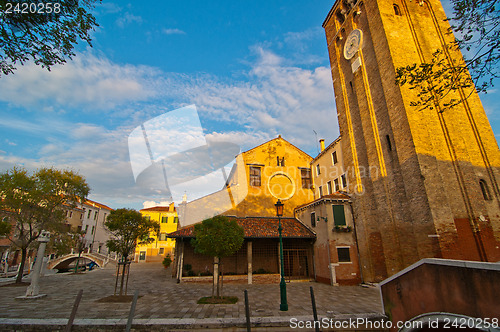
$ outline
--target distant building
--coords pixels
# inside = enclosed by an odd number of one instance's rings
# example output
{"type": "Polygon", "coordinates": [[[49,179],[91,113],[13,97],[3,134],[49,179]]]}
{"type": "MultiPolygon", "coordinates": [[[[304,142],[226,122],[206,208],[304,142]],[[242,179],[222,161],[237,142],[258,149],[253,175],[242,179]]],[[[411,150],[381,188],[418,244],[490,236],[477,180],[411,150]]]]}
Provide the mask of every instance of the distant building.
{"type": "Polygon", "coordinates": [[[314,255],[314,276],[316,281],[326,283],[333,285],[352,285],[359,284],[361,280],[356,239],[356,231],[352,213],[350,197],[346,194],[337,192],[325,195],[311,202],[295,208],[296,217],[312,231],[315,235],[316,240],[313,245],[314,255]]]}
{"type": "Polygon", "coordinates": [[[66,231],[71,232],[81,232],[83,223],[84,212],[83,208],[81,208],[77,206],[73,207],[67,207],[66,212],[66,222],[65,220],[66,231]]]}
{"type": "Polygon", "coordinates": [[[325,144],[323,139],[320,140],[321,150],[319,154],[310,162],[315,190],[314,193],[316,199],[339,191],[345,191],[347,188],[347,179],[343,165],[342,146],[341,138],[340,137],[335,140],[327,147],[325,149],[325,144]]]}
{"type": "Polygon", "coordinates": [[[160,230],[159,237],[152,233],[149,235],[155,240],[148,244],[137,244],[135,251],[135,262],[155,262],[162,261],[165,256],[169,253],[173,257],[175,244],[175,240],[167,238],[167,234],[176,231],[178,226],[178,218],[177,211],[173,202],[168,206],[157,206],[149,208],[141,209],[140,212],[143,216],[159,223],[160,225],[160,230]]]}
{"type": "Polygon", "coordinates": [[[110,207],[91,200],[86,200],[84,204],[79,204],[79,207],[83,210],[82,223],[82,230],[84,234],[84,245],[86,249],[91,252],[97,252],[107,254],[108,250],[106,246],[106,242],[110,236],[104,226],[106,218],[112,210],[110,207]]]}
{"type": "MultiPolygon", "coordinates": [[[[249,283],[265,279],[269,281],[279,281],[279,259],[278,222],[275,205],[279,198],[284,204],[283,227],[283,244],[285,277],[289,279],[314,279],[313,253],[312,246],[315,236],[311,230],[294,217],[294,207],[314,200],[310,163],[313,158],[280,136],[238,155],[236,164],[228,177],[227,186],[232,194],[238,195],[245,193],[244,198],[236,200],[240,202],[219,213],[235,220],[244,228],[245,240],[242,248],[235,255],[223,259],[225,273],[245,275],[249,283]],[[258,274],[266,274],[269,278],[253,277],[254,272],[258,274]],[[243,176],[245,181],[241,181],[243,176]]],[[[196,213],[198,205],[203,208],[202,204],[218,204],[218,192],[203,198],[180,206],[182,228],[168,236],[176,239],[176,260],[174,264],[174,275],[180,279],[184,276],[210,273],[213,269],[213,259],[195,253],[189,241],[193,236],[193,224],[213,215],[204,216],[196,213]],[[184,267],[190,267],[189,271],[184,267]]]]}
{"type": "Polygon", "coordinates": [[[361,276],[359,266],[355,224],[352,211],[351,199],[345,191],[347,187],[346,176],[343,165],[341,137],[339,137],[325,148],[324,140],[320,140],[321,152],[310,162],[315,190],[315,199],[295,208],[295,216],[317,236],[313,246],[314,254],[315,280],[333,285],[352,285],[361,283],[361,276]]]}

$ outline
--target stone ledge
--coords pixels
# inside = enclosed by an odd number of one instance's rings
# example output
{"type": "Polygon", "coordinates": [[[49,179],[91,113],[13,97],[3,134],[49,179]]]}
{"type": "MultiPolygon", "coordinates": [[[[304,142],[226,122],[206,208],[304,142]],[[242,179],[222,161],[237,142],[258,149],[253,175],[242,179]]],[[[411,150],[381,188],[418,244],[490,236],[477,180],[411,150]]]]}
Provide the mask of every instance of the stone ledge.
{"type": "MultiPolygon", "coordinates": [[[[246,328],[246,322],[245,318],[206,318],[202,319],[188,318],[184,319],[178,318],[167,318],[165,319],[134,319],[132,326],[133,330],[156,331],[163,331],[187,329],[190,330],[203,329],[246,328]]],[[[22,319],[0,318],[0,331],[63,331],[67,323],[68,319],[22,319]]],[[[75,319],[72,329],[74,331],[122,331],[127,323],[127,319],[75,319]]],[[[290,321],[293,317],[299,321],[312,321],[314,317],[310,316],[290,316],[268,317],[251,317],[251,323],[252,327],[290,327],[290,321]]],[[[350,314],[319,316],[319,320],[323,319],[344,320],[363,318],[370,320],[382,320],[387,318],[382,314],[378,313],[366,313],[362,314],[350,314]]]]}

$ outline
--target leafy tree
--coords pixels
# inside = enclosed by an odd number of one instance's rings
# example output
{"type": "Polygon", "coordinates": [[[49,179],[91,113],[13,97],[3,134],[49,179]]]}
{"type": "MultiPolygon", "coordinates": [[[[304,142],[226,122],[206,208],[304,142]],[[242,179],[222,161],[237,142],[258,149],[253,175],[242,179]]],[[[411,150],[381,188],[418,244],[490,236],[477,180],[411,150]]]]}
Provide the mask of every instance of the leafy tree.
{"type": "MultiPolygon", "coordinates": [[[[219,272],[218,265],[224,257],[232,255],[240,249],[244,240],[244,231],[242,227],[238,225],[235,220],[229,220],[227,217],[219,215],[202,221],[202,223],[196,224],[194,228],[194,232],[195,238],[191,240],[191,244],[195,247],[195,252],[214,257],[214,281],[213,288],[217,289],[217,297],[222,296],[219,286],[219,272]]],[[[212,297],[214,295],[212,290],[212,297]]]]}
{"type": "Polygon", "coordinates": [[[66,232],[62,231],[52,235],[47,246],[47,252],[55,254],[59,256],[65,255],[71,253],[72,248],[78,251],[83,248],[83,244],[82,233],[78,232],[66,232]]]}
{"type": "Polygon", "coordinates": [[[121,208],[110,212],[104,224],[108,232],[112,234],[112,239],[108,240],[106,244],[109,250],[121,254],[122,258],[123,271],[122,276],[120,290],[120,295],[122,295],[124,280],[125,270],[129,255],[132,253],[138,243],[150,243],[155,240],[151,236],[159,226],[158,223],[142,216],[141,213],[133,209],[121,208]]]}
{"type": "Polygon", "coordinates": [[[460,89],[467,91],[464,97],[468,98],[474,91],[486,93],[489,88],[493,87],[495,79],[499,78],[500,42],[500,7],[495,0],[452,0],[453,8],[453,16],[449,19],[452,23],[449,33],[454,33],[457,38],[443,49],[436,50],[430,62],[409,65],[405,67],[396,68],[396,83],[402,86],[406,84],[417,91],[418,100],[412,102],[411,105],[423,109],[427,108],[432,109],[442,100],[442,111],[447,110],[460,103],[462,99],[456,97],[455,93],[460,89]],[[464,59],[452,55],[454,61],[449,61],[448,53],[457,54],[460,49],[464,52],[464,59]]]}
{"type": "Polygon", "coordinates": [[[30,2],[19,0],[0,0],[0,73],[7,75],[13,73],[18,62],[22,65],[26,62],[33,59],[34,63],[50,70],[52,65],[65,63],[67,58],[71,59],[75,54],[73,50],[75,44],[81,40],[92,46],[90,32],[98,25],[91,11],[98,0],[39,0],[30,2]]]}
{"type": "Polygon", "coordinates": [[[0,228],[13,244],[21,250],[21,261],[16,283],[21,283],[28,248],[38,239],[40,232],[44,230],[57,232],[59,225],[65,221],[66,208],[71,208],[86,198],[90,190],[84,178],[75,172],[68,170],[58,170],[54,168],[42,168],[31,174],[24,168],[16,167],[0,175],[0,212],[14,221],[14,229],[12,233],[5,224],[9,221],[0,221],[0,228]]]}

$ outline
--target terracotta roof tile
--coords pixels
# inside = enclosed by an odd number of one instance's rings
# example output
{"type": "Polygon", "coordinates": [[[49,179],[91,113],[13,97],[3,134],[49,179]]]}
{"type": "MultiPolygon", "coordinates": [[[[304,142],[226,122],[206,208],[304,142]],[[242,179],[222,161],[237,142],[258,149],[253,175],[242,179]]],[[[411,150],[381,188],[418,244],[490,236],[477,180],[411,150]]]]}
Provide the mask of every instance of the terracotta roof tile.
{"type": "MultiPolygon", "coordinates": [[[[170,211],[170,210],[169,206],[156,206],[154,207],[146,208],[139,210],[142,211],[153,211],[166,212],[170,211]]],[[[175,212],[176,210],[175,206],[173,210],[173,211],[170,212],[175,212]]]]}
{"type": "Polygon", "coordinates": [[[104,209],[106,209],[112,211],[113,209],[103,204],[87,199],[84,204],[89,205],[87,206],[98,207],[104,209]]]}
{"type": "Polygon", "coordinates": [[[348,200],[349,202],[351,198],[346,192],[336,192],[331,194],[325,195],[313,201],[297,206],[294,210],[299,210],[306,207],[310,205],[313,205],[318,202],[323,201],[339,200],[343,201],[348,200]]]}
{"type": "MultiPolygon", "coordinates": [[[[245,234],[245,238],[279,238],[278,229],[278,218],[262,217],[248,217],[244,218],[228,217],[228,219],[235,219],[239,225],[243,227],[245,234]]],[[[296,219],[294,218],[281,218],[282,228],[282,238],[315,238],[315,235],[305,226],[296,219]]],[[[193,233],[194,229],[194,225],[189,225],[167,235],[169,238],[190,238],[194,237],[193,233]]]]}

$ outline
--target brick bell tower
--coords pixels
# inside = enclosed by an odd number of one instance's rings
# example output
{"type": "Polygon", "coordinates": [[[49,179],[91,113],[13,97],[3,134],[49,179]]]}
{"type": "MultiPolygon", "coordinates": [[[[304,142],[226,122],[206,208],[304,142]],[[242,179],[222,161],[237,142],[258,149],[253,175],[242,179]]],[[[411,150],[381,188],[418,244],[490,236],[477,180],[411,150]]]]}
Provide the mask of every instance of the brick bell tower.
{"type": "Polygon", "coordinates": [[[450,25],[444,21],[446,16],[439,0],[346,0],[335,2],[323,24],[326,33],[340,129],[344,150],[344,165],[348,173],[349,192],[354,193],[353,204],[362,269],[365,281],[379,281],[394,274],[422,258],[433,257],[495,262],[500,260],[500,154],[496,140],[479,98],[475,92],[465,89],[458,91],[453,97],[462,99],[462,103],[450,110],[442,111],[440,104],[431,110],[410,106],[410,102],[417,100],[416,91],[395,85],[395,68],[415,63],[430,62],[433,53],[438,49],[445,50],[446,62],[461,59],[461,54],[446,47],[452,36],[445,34],[450,25]]]}

